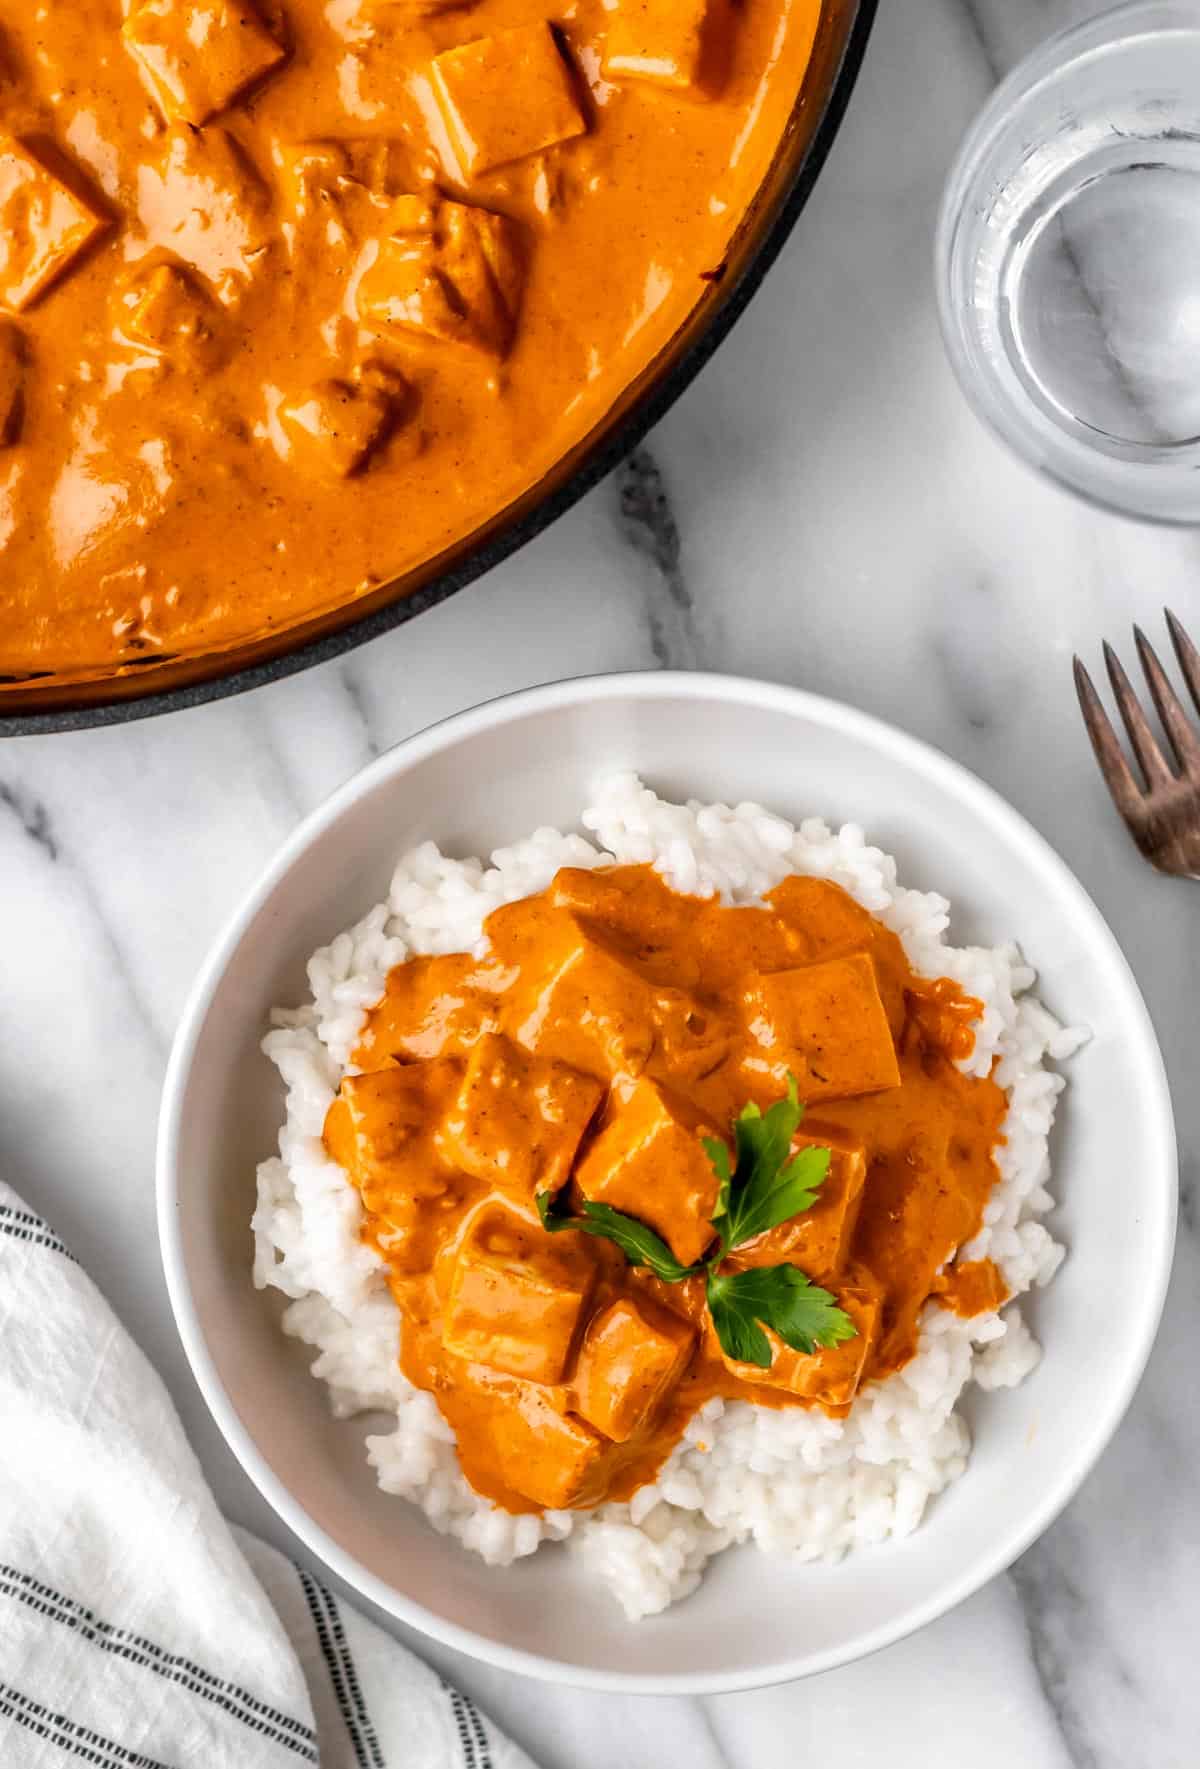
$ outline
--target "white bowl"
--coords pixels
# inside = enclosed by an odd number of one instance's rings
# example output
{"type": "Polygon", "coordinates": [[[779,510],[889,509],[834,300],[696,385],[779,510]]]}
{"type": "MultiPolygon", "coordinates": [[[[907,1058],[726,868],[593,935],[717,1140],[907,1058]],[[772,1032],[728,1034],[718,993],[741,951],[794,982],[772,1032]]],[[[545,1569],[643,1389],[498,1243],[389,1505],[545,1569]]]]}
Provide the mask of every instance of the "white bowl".
{"type": "Polygon", "coordinates": [[[1165,1073],[1145,1006],[1116,942],[1080,885],[1041,837],[987,787],[940,754],[850,709],[785,688],[697,674],[651,674],[574,681],[526,692],[460,715],[403,743],[350,781],[298,829],[239,910],[202,970],[178,1032],[165,1088],[158,1153],[160,1233],[175,1315],[196,1377],[226,1438],[252,1480],[306,1546],[367,1597],[423,1632],[507,1668],[562,1681],[649,1693],[731,1690],[793,1678],[840,1664],[894,1641],[960,1602],[1007,1565],[1055,1518],[1101,1453],[1131,1399],[1153,1341],[1169,1274],[1176,1211],[1177,1161],[1165,1073]],[[900,861],[904,881],[952,897],[956,941],[1017,939],[1040,974],[1039,993],[1060,1018],[1090,1026],[1094,1038],[1072,1062],[1055,1148],[1056,1231],[1070,1248],[1066,1265],[1031,1310],[1045,1358],[1022,1388],[974,1397],[967,1408],[975,1442],[970,1467],[907,1541],[861,1551],[836,1565],[798,1566],[745,1547],[718,1557],[697,1593],[661,1617],[633,1624],[556,1549],[495,1571],[433,1531],[413,1507],[379,1493],[362,1451],[363,1425],[332,1421],[303,1349],[280,1334],[277,1305],[252,1289],[250,1228],[256,1160],[272,1151],[283,1105],[277,1077],[257,1049],[271,1004],[302,999],[306,956],[384,895],[398,852],[428,837],[454,853],[484,853],[542,823],[572,824],[600,772],[631,766],[668,795],[759,800],[787,815],[857,821],[900,861]],[[1103,1299],[1121,1296],[1120,1332],[1114,1332],[1103,1299]]]}

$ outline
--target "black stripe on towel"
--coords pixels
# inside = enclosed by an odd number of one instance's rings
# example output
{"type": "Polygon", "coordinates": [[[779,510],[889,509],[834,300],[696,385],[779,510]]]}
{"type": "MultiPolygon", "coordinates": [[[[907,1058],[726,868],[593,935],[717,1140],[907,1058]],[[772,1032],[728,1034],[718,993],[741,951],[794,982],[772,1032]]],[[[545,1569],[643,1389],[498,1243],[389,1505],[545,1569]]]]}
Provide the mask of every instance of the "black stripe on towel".
{"type": "Polygon", "coordinates": [[[448,1699],[458,1736],[464,1769],[479,1769],[474,1737],[467,1710],[466,1701],[459,1690],[441,1678],[442,1687],[448,1699]]]}
{"type": "Polygon", "coordinates": [[[486,1734],[479,1711],[470,1696],[460,1691],[454,1691],[455,1695],[464,1708],[478,1749],[476,1760],[479,1769],[493,1769],[486,1734]]]}
{"type": "Polygon", "coordinates": [[[363,1697],[354,1660],[345,1635],[338,1605],[331,1592],[322,1586],[321,1591],[329,1610],[333,1641],[342,1658],[346,1681],[364,1739],[370,1753],[372,1769],[386,1769],[377,1736],[363,1697]]]}
{"type": "Polygon", "coordinates": [[[101,1769],[169,1769],[168,1765],[119,1744],[45,1707],[11,1687],[0,1683],[0,1714],[12,1718],[35,1735],[101,1769]]]}
{"type": "Polygon", "coordinates": [[[78,1263],[62,1241],[41,1218],[28,1211],[19,1210],[12,1206],[0,1203],[0,1232],[14,1239],[41,1246],[56,1252],[73,1263],[78,1263]]]}
{"type": "Polygon", "coordinates": [[[367,1711],[354,1665],[337,1608],[331,1593],[305,1570],[298,1568],[298,1574],[332,1683],[340,1712],[351,1740],[359,1769],[387,1769],[374,1728],[367,1711]]]}
{"type": "Polygon", "coordinates": [[[465,1769],[492,1769],[492,1762],[485,1729],[478,1709],[471,1698],[443,1679],[438,1679],[449,1700],[460,1742],[465,1769]]]}
{"type": "Polygon", "coordinates": [[[76,1631],[87,1642],[154,1673],[217,1706],[250,1729],[291,1750],[309,1763],[317,1763],[316,1735],[311,1728],[180,1655],[169,1653],[149,1640],[101,1620],[91,1609],[15,1568],[0,1564],[0,1595],[5,1595],[76,1631]]]}

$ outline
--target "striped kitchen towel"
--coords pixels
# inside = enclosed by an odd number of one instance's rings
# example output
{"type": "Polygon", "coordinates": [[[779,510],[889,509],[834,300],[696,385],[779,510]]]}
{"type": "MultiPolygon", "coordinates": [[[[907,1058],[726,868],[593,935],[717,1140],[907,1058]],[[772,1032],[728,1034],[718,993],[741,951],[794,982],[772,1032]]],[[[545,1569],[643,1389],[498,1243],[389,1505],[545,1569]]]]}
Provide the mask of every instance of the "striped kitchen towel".
{"type": "Polygon", "coordinates": [[[251,1536],[231,1530],[218,1510],[163,1385],[56,1233],[0,1182],[0,1769],[301,1769],[529,1769],[528,1760],[461,1695],[371,1623],[341,1604],[319,1580],[251,1536]]]}

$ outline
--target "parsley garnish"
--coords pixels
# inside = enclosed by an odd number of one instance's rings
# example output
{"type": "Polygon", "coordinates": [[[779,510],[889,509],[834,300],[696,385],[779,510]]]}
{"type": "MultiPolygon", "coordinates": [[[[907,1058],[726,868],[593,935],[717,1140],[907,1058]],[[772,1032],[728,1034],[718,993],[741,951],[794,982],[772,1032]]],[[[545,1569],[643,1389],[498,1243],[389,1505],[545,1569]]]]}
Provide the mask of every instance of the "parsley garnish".
{"type": "Polygon", "coordinates": [[[673,1284],[705,1272],[708,1306],[721,1347],[732,1359],[766,1369],[772,1364],[771,1345],[761,1327],[767,1326],[789,1347],[810,1356],[819,1346],[832,1347],[856,1336],[856,1328],[831,1293],[814,1284],[799,1268],[789,1264],[722,1273],[721,1262],[736,1248],[811,1208],[828,1173],[832,1152],[827,1148],[808,1148],[789,1159],[792,1140],[804,1113],[794,1078],[789,1076],[787,1096],[762,1113],[756,1104],[747,1104],[734,1123],[734,1159],[725,1141],[704,1138],[704,1146],[720,1181],[713,1228],[717,1246],[708,1259],[686,1268],[677,1261],[665,1241],[645,1224],[603,1203],[584,1201],[581,1216],[556,1214],[551,1193],[539,1193],[536,1201],[543,1228],[552,1233],[572,1229],[614,1241],[632,1265],[646,1267],[662,1281],[673,1284]]]}
{"type": "Polygon", "coordinates": [[[700,1266],[685,1267],[676,1260],[668,1245],[647,1225],[602,1203],[583,1201],[584,1216],[554,1215],[551,1193],[545,1192],[537,1195],[536,1201],[543,1227],[551,1233],[572,1229],[613,1241],[625,1254],[629,1264],[648,1267],[655,1276],[669,1283],[679,1282],[701,1270],[700,1266]]]}
{"type": "Polygon", "coordinates": [[[789,1263],[775,1266],[725,1273],[710,1271],[707,1286],[707,1302],[722,1348],[734,1359],[766,1369],[773,1363],[770,1343],[758,1323],[763,1322],[788,1346],[810,1356],[819,1346],[832,1347],[856,1336],[857,1329],[830,1292],[814,1284],[801,1270],[789,1263]]]}
{"type": "Polygon", "coordinates": [[[737,1164],[731,1170],[729,1146],[720,1139],[704,1139],[704,1147],[721,1182],[712,1226],[719,1236],[721,1258],[737,1247],[810,1208],[828,1173],[832,1152],[827,1148],[807,1148],[788,1161],[792,1140],[803,1115],[794,1076],[789,1076],[787,1097],[771,1106],[764,1115],[754,1103],[746,1104],[733,1126],[737,1164]]]}

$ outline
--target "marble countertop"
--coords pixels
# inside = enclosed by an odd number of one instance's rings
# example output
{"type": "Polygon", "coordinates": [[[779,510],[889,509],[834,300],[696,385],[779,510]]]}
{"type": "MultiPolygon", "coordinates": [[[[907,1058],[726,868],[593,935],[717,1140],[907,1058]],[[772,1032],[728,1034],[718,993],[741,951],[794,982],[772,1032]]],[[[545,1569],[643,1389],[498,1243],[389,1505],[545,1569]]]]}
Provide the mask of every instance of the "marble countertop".
{"type": "Polygon", "coordinates": [[[503,691],[566,675],[657,664],[725,669],[802,685],[856,704],[943,747],[997,787],[1043,831],[1087,883],[1121,939],[1150,1003],[1173,1075],[1183,1156],[1183,1209],[1174,1283],[1150,1372],[1112,1448],[1068,1512],[1013,1570],[941,1623],[873,1660],[801,1685],[711,1700],[627,1700],[530,1685],[440,1651],[428,1654],[483,1701],[546,1769],[763,1766],[788,1758],[909,1769],[1191,1768],[1200,1749],[1200,1683],[1191,1666],[1200,1617],[1200,1410],[1191,1364],[1200,1306],[1200,1102],[1190,1050],[1200,978],[1200,894],[1145,870],[1106,803],[1074,706],[1069,665],[1074,649],[1095,661],[1101,634],[1126,642],[1134,619],[1159,636],[1164,602],[1200,629],[1200,537],[1129,525],[1073,502],[1004,455],[968,412],[943,360],[931,287],[931,239],[939,190],[960,135],[1001,71],[1058,23],[1101,7],[1058,0],[884,0],[859,87],[825,173],[782,258],[718,355],[629,464],[523,552],[437,611],[342,660],[255,694],[142,725],[0,745],[0,873],[5,931],[0,1009],[0,1168],[69,1238],[165,1376],[227,1512],[283,1541],[206,1416],[172,1327],[152,1227],[154,1116],[168,1045],[190,981],[219,923],[300,816],[368,758],[435,718],[503,691]]]}

